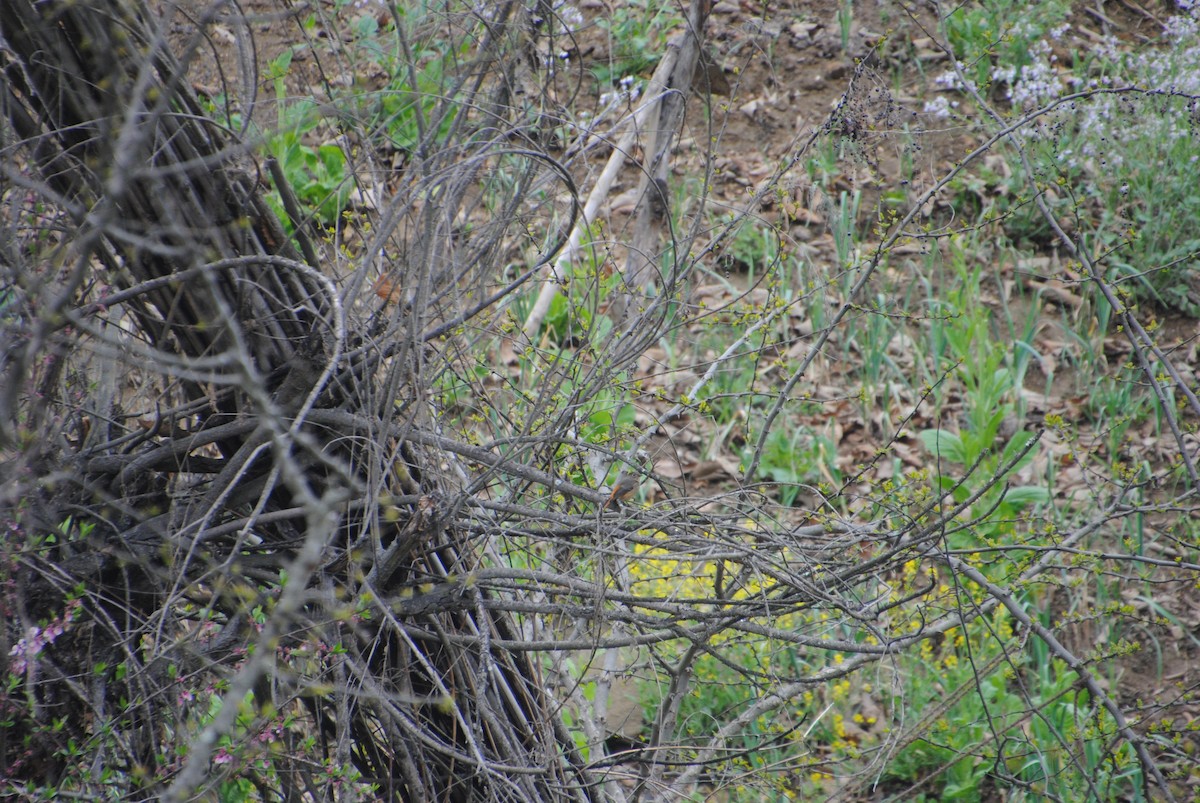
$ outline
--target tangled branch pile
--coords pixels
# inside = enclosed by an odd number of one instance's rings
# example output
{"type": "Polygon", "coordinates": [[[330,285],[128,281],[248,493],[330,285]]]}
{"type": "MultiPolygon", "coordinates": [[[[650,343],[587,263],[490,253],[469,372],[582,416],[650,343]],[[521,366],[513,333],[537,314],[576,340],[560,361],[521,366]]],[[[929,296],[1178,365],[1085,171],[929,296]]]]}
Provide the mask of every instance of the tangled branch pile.
{"type": "MultiPolygon", "coordinates": [[[[1005,478],[1029,465],[1041,442],[1032,430],[971,458],[954,481],[921,472],[857,499],[886,449],[803,511],[758,477],[769,439],[783,427],[799,385],[886,258],[949,179],[932,185],[857,264],[827,324],[800,337],[788,328],[797,304],[825,288],[743,312],[705,309],[691,299],[700,277],[756,206],[715,224],[704,209],[707,187],[682,211],[667,203],[673,156],[712,136],[682,142],[683,103],[709,98],[697,67],[706,11],[695,2],[623,145],[619,131],[581,128],[569,112],[574,75],[551,58],[565,37],[548,7],[503,2],[422,17],[380,12],[411,83],[405,101],[363,90],[356,106],[323,111],[322,127],[357,187],[322,225],[306,212],[277,164],[262,163],[249,96],[239,124],[198,100],[185,75],[214,29],[243,24],[217,4],[201,19],[170,18],[185,40],[168,40],[147,9],[131,3],[51,4],[28,1],[0,7],[3,96],[3,356],[0,398],[7,671],[0,771],[6,791],[183,800],[212,792],[229,799],[564,800],[667,798],[730,785],[763,769],[745,759],[805,744],[831,691],[869,668],[887,685],[894,659],[988,628],[998,644],[939,705],[920,712],[889,711],[895,730],[853,758],[856,783],[878,778],[880,763],[926,734],[952,704],[1004,672],[1021,673],[1029,640],[1071,672],[1115,763],[1131,750],[1147,784],[1168,794],[1162,752],[1056,625],[1031,614],[1021,593],[1085,555],[1101,568],[1131,560],[1087,551],[1097,529],[1139,511],[1138,481],[1102,491],[1087,516],[1035,518],[1004,497],[1005,478]],[[737,482],[700,493],[662,469],[673,438],[723,371],[749,353],[779,363],[737,482]],[[670,398],[635,395],[660,349],[700,319],[734,316],[733,333],[670,398]],[[641,158],[630,234],[605,234],[591,200],[594,149],[616,148],[616,170],[637,142],[641,158]],[[737,700],[710,722],[693,702],[713,668],[724,670],[737,700]],[[656,688],[645,726],[618,739],[617,696],[656,688]],[[1022,527],[1014,543],[975,538],[998,511],[1022,527]],[[418,85],[434,40],[455,45],[439,57],[436,85],[418,85]],[[526,320],[547,275],[566,295],[526,320]],[[370,135],[401,116],[413,125],[404,143],[370,135]],[[634,477],[644,504],[620,502],[612,486],[634,477]]],[[[760,205],[823,135],[862,136],[862,69],[834,113],[755,192],[760,205]]],[[[781,786],[832,769],[828,755],[787,752],[781,786]]],[[[1165,583],[1200,568],[1182,558],[1138,563],[1165,583]]]]}

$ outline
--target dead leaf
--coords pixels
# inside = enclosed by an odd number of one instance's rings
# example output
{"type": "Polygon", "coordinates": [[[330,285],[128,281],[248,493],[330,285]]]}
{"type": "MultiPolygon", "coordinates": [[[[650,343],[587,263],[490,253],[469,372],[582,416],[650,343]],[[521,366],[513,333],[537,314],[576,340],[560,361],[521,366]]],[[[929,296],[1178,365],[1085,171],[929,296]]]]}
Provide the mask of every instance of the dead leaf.
{"type": "Polygon", "coordinates": [[[725,457],[719,456],[714,459],[701,462],[687,474],[693,483],[725,483],[735,480],[738,474],[738,467],[733,461],[725,457]]]}
{"type": "Polygon", "coordinates": [[[1057,304],[1075,309],[1080,308],[1084,303],[1082,298],[1071,290],[1065,283],[1057,279],[1051,279],[1044,281],[1030,279],[1025,282],[1027,287],[1041,294],[1042,297],[1057,304]]]}

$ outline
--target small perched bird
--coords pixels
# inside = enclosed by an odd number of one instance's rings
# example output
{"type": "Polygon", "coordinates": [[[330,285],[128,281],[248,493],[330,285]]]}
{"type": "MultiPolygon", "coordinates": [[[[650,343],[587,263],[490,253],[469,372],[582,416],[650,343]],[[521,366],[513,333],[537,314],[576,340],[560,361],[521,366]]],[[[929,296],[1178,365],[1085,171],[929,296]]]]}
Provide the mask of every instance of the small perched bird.
{"type": "Polygon", "coordinates": [[[640,484],[640,477],[633,474],[620,474],[612,485],[611,493],[601,508],[601,511],[607,510],[615,502],[621,501],[629,497],[632,492],[638,488],[640,484]]]}

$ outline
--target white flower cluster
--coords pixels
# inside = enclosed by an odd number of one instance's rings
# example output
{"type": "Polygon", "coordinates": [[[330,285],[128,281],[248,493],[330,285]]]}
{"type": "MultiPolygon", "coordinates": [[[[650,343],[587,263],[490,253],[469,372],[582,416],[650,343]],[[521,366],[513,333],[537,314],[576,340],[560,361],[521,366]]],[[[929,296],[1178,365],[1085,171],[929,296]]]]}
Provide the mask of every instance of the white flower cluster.
{"type": "MultiPolygon", "coordinates": [[[[550,10],[550,16],[553,22],[552,35],[567,35],[575,33],[584,26],[584,18],[582,12],[576,7],[562,0],[557,0],[550,10]]],[[[538,14],[533,21],[540,25],[547,21],[538,14]]]]}
{"type": "Polygon", "coordinates": [[[1007,96],[1016,108],[1034,108],[1061,96],[1064,90],[1064,86],[1056,68],[1057,58],[1047,41],[1043,40],[1036,43],[1029,51],[1034,60],[1029,64],[1021,67],[1019,73],[1013,67],[995,68],[992,72],[992,80],[1008,84],[1007,96]]]}
{"type": "MultiPolygon", "coordinates": [[[[1070,169],[1086,166],[1107,174],[1126,165],[1127,155],[1133,158],[1151,151],[1162,152],[1174,143],[1187,144],[1195,138],[1194,125],[1185,108],[1169,101],[1168,96],[1200,96],[1200,22],[1194,17],[1174,16],[1165,25],[1166,47],[1123,51],[1113,39],[1097,50],[1099,59],[1121,67],[1122,83],[1162,94],[1162,103],[1154,106],[1154,113],[1146,113],[1145,105],[1153,102],[1152,98],[1130,96],[1122,93],[1099,94],[1062,111],[1071,115],[1070,127],[1079,133],[1077,148],[1065,148],[1058,154],[1062,164],[1070,169]]],[[[1085,79],[1075,78],[1067,81],[1073,90],[1116,88],[1117,84],[1109,75],[1085,79]]],[[[1189,165],[1197,162],[1197,154],[1188,157],[1189,165]]],[[[1192,6],[1200,10],[1200,0],[1195,0],[1192,6]]],[[[1127,191],[1125,184],[1119,191],[1127,191]]]]}
{"type": "Polygon", "coordinates": [[[957,62],[957,70],[949,70],[935,77],[934,82],[937,86],[945,90],[963,91],[969,89],[976,89],[975,85],[968,78],[965,83],[960,77],[960,73],[964,73],[966,66],[961,62],[957,62]]]}
{"type": "Polygon", "coordinates": [[[600,96],[599,100],[601,108],[606,112],[621,107],[628,107],[635,103],[640,96],[641,88],[633,75],[626,75],[620,79],[618,83],[619,89],[603,92],[600,96]]]}
{"type": "Polygon", "coordinates": [[[953,112],[953,110],[958,108],[960,104],[957,100],[952,101],[944,96],[938,96],[933,99],[925,103],[923,109],[924,113],[931,115],[935,118],[942,119],[949,118],[953,112]]]}
{"type": "MultiPolygon", "coordinates": [[[[581,11],[576,7],[562,0],[557,0],[550,10],[550,18],[547,31],[552,40],[558,37],[570,37],[584,26],[584,18],[581,11]]],[[[570,53],[566,50],[560,49],[550,53],[543,53],[541,59],[543,66],[553,69],[557,63],[569,63],[570,53]]],[[[539,15],[535,15],[533,20],[536,25],[545,25],[548,21],[539,15]]]]}

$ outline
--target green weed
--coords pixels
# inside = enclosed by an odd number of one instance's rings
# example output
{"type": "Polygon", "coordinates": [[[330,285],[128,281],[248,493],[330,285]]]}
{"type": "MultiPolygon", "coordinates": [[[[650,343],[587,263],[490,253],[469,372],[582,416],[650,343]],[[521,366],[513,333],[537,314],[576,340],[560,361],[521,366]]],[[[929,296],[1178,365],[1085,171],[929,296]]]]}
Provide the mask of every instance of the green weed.
{"type": "Polygon", "coordinates": [[[952,7],[944,20],[946,38],[957,57],[963,63],[965,75],[981,88],[990,86],[998,70],[1019,72],[1034,62],[1030,52],[1036,52],[1035,44],[1068,18],[1071,4],[1058,0],[1031,5],[1010,0],[990,0],[982,3],[952,7]]]}
{"type": "MultiPolygon", "coordinates": [[[[306,145],[306,139],[323,121],[317,102],[309,99],[292,101],[286,96],[285,79],[293,59],[293,50],[287,49],[271,62],[266,76],[275,84],[278,117],[276,130],[266,139],[266,148],[279,164],[288,183],[305,209],[323,226],[334,227],[348,204],[353,185],[344,150],[337,144],[306,145]]],[[[284,207],[280,193],[278,188],[266,197],[281,221],[290,227],[292,222],[284,207]]]]}
{"type": "Polygon", "coordinates": [[[677,28],[684,22],[677,6],[671,3],[659,4],[640,0],[615,4],[611,14],[596,21],[597,25],[609,33],[610,59],[592,68],[593,74],[602,86],[616,83],[627,76],[640,75],[652,69],[660,60],[667,33],[677,28]]]}

